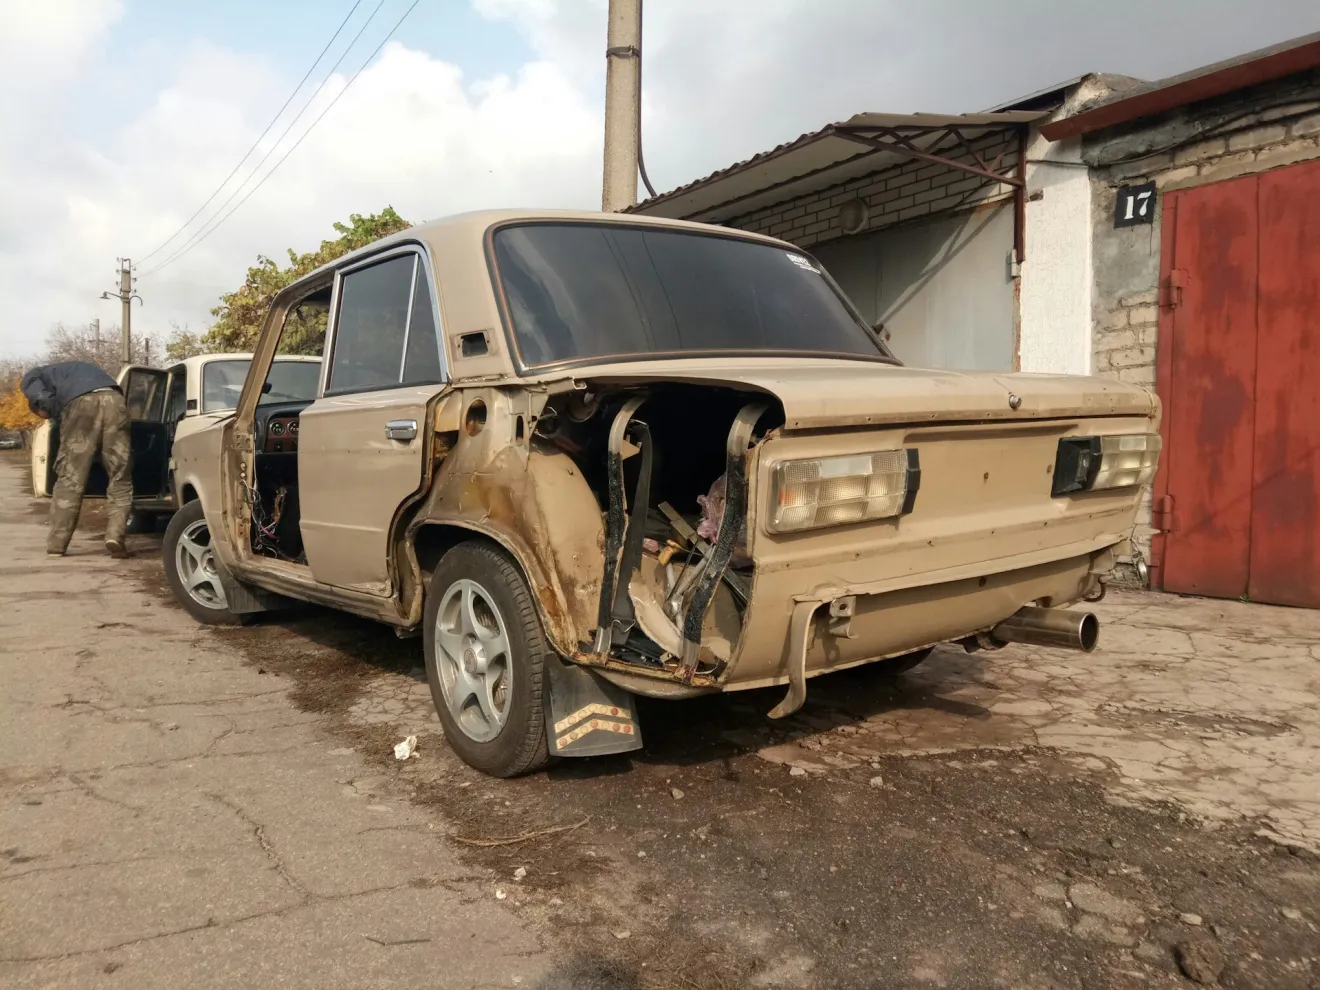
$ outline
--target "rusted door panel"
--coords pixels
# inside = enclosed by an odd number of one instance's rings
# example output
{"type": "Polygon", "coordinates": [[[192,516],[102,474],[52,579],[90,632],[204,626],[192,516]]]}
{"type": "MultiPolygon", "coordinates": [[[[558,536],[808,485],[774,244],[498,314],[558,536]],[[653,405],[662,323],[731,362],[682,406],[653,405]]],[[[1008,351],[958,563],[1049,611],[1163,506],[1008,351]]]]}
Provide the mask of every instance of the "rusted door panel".
{"type": "Polygon", "coordinates": [[[1267,172],[1259,177],[1260,252],[1253,509],[1252,513],[1249,596],[1255,601],[1320,608],[1320,403],[1320,161],[1267,172]]]}
{"type": "Polygon", "coordinates": [[[1177,197],[1174,268],[1186,273],[1180,301],[1173,312],[1167,461],[1167,493],[1173,497],[1173,530],[1166,536],[1162,586],[1168,591],[1237,598],[1248,588],[1252,491],[1258,237],[1256,176],[1170,194],[1177,197]]]}

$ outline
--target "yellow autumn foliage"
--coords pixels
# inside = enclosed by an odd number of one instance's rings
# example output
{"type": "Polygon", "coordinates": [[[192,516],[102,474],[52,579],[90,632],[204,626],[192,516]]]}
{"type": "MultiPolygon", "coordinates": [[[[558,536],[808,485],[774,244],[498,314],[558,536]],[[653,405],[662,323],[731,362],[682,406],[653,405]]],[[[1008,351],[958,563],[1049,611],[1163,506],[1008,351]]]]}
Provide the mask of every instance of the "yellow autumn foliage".
{"type": "Polygon", "coordinates": [[[10,391],[0,397],[0,429],[11,430],[31,430],[43,421],[30,411],[26,397],[16,382],[10,391]]]}

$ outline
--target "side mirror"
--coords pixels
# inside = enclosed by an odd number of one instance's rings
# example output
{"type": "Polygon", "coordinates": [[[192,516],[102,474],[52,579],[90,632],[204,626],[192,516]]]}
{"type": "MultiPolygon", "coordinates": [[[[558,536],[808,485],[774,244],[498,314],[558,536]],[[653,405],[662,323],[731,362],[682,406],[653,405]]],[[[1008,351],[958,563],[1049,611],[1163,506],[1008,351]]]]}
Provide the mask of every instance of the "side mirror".
{"type": "Polygon", "coordinates": [[[272,390],[273,386],[271,382],[269,380],[263,384],[262,389],[262,395],[269,394],[272,390]]]}

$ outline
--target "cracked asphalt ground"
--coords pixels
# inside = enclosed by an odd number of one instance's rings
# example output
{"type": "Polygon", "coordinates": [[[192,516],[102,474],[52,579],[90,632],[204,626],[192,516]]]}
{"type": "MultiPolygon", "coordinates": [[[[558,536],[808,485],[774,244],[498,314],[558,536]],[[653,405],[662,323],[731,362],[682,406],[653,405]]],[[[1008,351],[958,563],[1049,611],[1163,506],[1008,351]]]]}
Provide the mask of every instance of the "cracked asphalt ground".
{"type": "Polygon", "coordinates": [[[1105,623],[1100,651],[1088,658],[1021,648],[969,655],[946,649],[897,679],[867,668],[811,682],[807,708],[784,723],[765,719],[778,691],[642,706],[645,751],[625,757],[560,763],[549,772],[503,783],[472,773],[445,749],[420,669],[420,644],[372,624],[316,609],[271,615],[244,629],[202,630],[169,602],[149,537],[128,567],[113,565],[86,532],[74,544],[84,556],[48,563],[16,469],[0,466],[0,600],[0,659],[0,984],[7,986],[366,986],[1056,988],[1195,987],[1320,990],[1320,614],[1235,603],[1116,593],[1096,608],[1105,623]],[[410,732],[420,736],[418,757],[397,763],[390,746],[410,732]]]}
{"type": "Polygon", "coordinates": [[[0,987],[508,987],[516,977],[533,986],[549,961],[531,924],[486,894],[486,882],[442,839],[435,815],[392,793],[359,783],[371,774],[362,756],[327,735],[324,715],[301,712],[289,698],[289,684],[245,664],[239,647],[200,627],[159,595],[143,591],[128,569],[160,569],[155,559],[115,563],[86,529],[79,531],[65,560],[45,558],[43,516],[31,512],[18,460],[0,459],[0,736],[0,987]]]}

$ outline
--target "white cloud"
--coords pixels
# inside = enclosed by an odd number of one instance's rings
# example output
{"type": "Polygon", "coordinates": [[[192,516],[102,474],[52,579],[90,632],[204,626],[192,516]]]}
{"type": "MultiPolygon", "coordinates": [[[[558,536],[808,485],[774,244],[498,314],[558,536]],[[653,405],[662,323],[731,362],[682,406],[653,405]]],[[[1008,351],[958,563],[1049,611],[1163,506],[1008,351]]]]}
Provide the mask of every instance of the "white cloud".
{"type": "MultiPolygon", "coordinates": [[[[135,326],[157,337],[167,333],[171,321],[203,327],[219,294],[236,286],[259,252],[279,257],[288,246],[305,251],[333,233],[329,225],[353,212],[373,212],[389,204],[413,221],[494,204],[592,204],[597,198],[600,133],[596,109],[555,65],[537,60],[513,75],[467,80],[455,66],[394,42],[360,76],[291,156],[230,220],[174,263],[137,285],[147,304],[134,312],[135,326]]],[[[97,299],[113,281],[114,257],[144,254],[178,228],[219,183],[257,136],[292,84],[261,59],[202,46],[182,53],[173,82],[99,149],[53,135],[31,142],[23,158],[0,165],[0,185],[26,190],[16,216],[0,222],[0,288],[11,300],[0,351],[35,352],[51,322],[118,319],[118,304],[97,299]]],[[[346,85],[343,75],[334,77],[263,168],[264,173],[346,85]]],[[[143,273],[186,243],[191,229],[141,267],[143,273]]],[[[279,124],[240,174],[245,175],[285,127],[279,124]]],[[[232,183],[206,213],[218,207],[235,187],[232,183]]]]}
{"type": "Polygon", "coordinates": [[[16,0],[6,4],[4,30],[0,32],[0,73],[13,79],[38,74],[44,81],[76,72],[79,60],[85,53],[123,13],[122,0],[16,0]]]}
{"type": "MultiPolygon", "coordinates": [[[[1083,72],[1100,69],[1156,77],[1315,29],[1314,0],[1265,0],[1245,6],[1234,0],[1113,0],[1104,15],[1051,0],[1007,0],[999,5],[875,0],[652,0],[645,10],[645,143],[650,177],[664,190],[860,110],[971,111],[1083,72]]],[[[331,234],[331,221],[390,205],[415,220],[486,205],[594,206],[599,196],[606,0],[469,0],[483,17],[522,32],[534,57],[512,74],[475,78],[435,55],[391,43],[268,183],[212,236],[176,263],[138,285],[147,305],[135,314],[136,325],[161,335],[172,319],[202,328],[219,293],[235,286],[257,254],[309,249],[331,234]]],[[[76,127],[75,87],[106,86],[109,68],[85,70],[123,11],[118,0],[12,0],[0,42],[0,149],[0,296],[6,300],[0,352],[34,352],[52,321],[117,320],[117,305],[96,300],[112,282],[115,256],[145,252],[179,226],[223,178],[283,100],[302,66],[199,44],[170,56],[169,82],[115,129],[93,140],[76,127]]],[[[345,84],[333,79],[294,136],[345,84]]]]}

